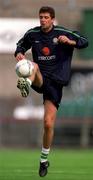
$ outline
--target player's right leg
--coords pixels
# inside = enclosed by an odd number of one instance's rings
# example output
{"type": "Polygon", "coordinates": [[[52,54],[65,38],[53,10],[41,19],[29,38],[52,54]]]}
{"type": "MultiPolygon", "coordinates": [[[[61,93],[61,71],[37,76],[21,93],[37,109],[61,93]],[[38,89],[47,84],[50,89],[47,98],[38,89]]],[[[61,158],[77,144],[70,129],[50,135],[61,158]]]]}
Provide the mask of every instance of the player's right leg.
{"type": "Polygon", "coordinates": [[[22,78],[24,77],[18,79],[17,84],[17,88],[19,88],[21,93],[22,97],[27,97],[29,93],[30,89],[30,88],[32,84],[38,87],[41,87],[43,83],[43,79],[41,73],[37,64],[35,63],[33,63],[34,67],[33,73],[30,77],[26,78],[22,78]]]}

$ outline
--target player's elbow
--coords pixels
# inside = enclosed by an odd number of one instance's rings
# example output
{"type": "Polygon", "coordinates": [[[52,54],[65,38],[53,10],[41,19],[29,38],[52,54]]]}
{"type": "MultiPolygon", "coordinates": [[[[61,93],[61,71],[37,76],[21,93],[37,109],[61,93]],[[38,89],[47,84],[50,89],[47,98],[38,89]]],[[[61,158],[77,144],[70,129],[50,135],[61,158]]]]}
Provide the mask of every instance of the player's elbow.
{"type": "Polygon", "coordinates": [[[76,43],[76,48],[79,49],[87,48],[89,46],[89,42],[87,40],[85,41],[79,41],[77,45],[76,43]]]}

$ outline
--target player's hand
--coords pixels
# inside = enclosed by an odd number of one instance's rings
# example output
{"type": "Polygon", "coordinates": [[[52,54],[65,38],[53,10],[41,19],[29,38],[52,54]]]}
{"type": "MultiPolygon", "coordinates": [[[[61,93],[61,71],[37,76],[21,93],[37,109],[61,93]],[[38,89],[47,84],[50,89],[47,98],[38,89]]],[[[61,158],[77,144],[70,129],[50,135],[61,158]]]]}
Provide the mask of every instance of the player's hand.
{"type": "Polygon", "coordinates": [[[21,54],[23,53],[18,53],[16,57],[16,60],[19,61],[23,59],[25,59],[25,55],[21,54]]]}
{"type": "Polygon", "coordinates": [[[67,36],[63,35],[62,35],[58,37],[58,42],[61,43],[67,44],[70,45],[76,45],[76,41],[72,40],[70,40],[67,36]]]}

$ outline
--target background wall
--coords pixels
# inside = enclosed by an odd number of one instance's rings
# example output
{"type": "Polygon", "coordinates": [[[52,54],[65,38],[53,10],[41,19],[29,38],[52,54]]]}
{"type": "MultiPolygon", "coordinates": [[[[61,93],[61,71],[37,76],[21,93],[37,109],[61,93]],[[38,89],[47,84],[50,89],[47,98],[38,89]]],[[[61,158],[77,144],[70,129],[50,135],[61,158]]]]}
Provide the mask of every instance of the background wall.
{"type": "MultiPolygon", "coordinates": [[[[93,79],[93,73],[92,75],[93,67],[93,55],[90,56],[90,53],[85,51],[82,56],[77,50],[75,50],[72,63],[72,69],[71,80],[69,86],[65,89],[64,87],[64,93],[60,109],[59,108],[57,119],[57,123],[55,128],[56,135],[55,133],[55,138],[54,145],[61,145],[63,144],[68,145],[76,145],[74,144],[88,146],[92,145],[91,140],[93,136],[92,126],[93,122],[92,105],[93,105],[92,100],[92,93],[93,87],[91,86],[93,79]],[[63,143],[62,138],[65,142],[63,143]]],[[[92,47],[92,43],[91,39],[93,39],[92,32],[90,36],[90,31],[92,28],[92,23],[93,19],[91,14],[89,29],[87,31],[87,26],[85,26],[88,22],[85,17],[86,17],[86,10],[93,11],[93,0],[49,0],[45,1],[41,0],[40,1],[36,0],[32,1],[33,0],[0,0],[0,18],[38,18],[38,12],[40,7],[45,5],[54,6],[56,13],[56,17],[58,24],[66,27],[72,29],[78,30],[83,32],[87,36],[89,36],[90,43],[90,47],[92,47]]],[[[18,140],[18,136],[16,136],[19,126],[14,116],[15,109],[21,106],[24,107],[37,107],[42,105],[42,96],[37,94],[32,89],[29,98],[24,99],[21,97],[19,92],[16,87],[17,76],[16,76],[14,68],[16,63],[13,53],[2,53],[1,51],[0,56],[0,129],[1,145],[5,146],[7,143],[3,140],[9,137],[8,142],[11,141],[10,137],[15,137],[12,142],[12,144],[17,137],[18,140]],[[13,127],[15,129],[15,133],[13,136],[13,127]],[[10,131],[12,136],[9,136],[10,131]]],[[[25,131],[21,128],[19,132],[21,133],[25,131]]],[[[34,119],[33,118],[33,114],[31,114],[30,120],[34,119]]],[[[28,58],[30,58],[31,54],[27,54],[28,58]]],[[[37,142],[37,137],[35,135],[35,142],[37,142]]],[[[42,125],[42,117],[41,119],[41,127],[42,125]]],[[[28,133],[26,133],[27,137],[28,139],[28,133]]],[[[33,141],[29,141],[30,144],[33,141]]],[[[24,126],[23,122],[21,125],[24,126]]],[[[36,128],[37,130],[37,123],[36,128]]]]}

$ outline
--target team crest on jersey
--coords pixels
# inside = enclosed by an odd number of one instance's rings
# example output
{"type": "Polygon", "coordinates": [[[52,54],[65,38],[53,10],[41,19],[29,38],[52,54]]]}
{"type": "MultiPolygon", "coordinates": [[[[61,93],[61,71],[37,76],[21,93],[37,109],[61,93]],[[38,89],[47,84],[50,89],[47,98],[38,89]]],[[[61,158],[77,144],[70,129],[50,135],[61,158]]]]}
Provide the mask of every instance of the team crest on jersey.
{"type": "Polygon", "coordinates": [[[47,56],[50,55],[50,49],[47,47],[43,47],[42,52],[43,54],[47,56]]]}
{"type": "Polygon", "coordinates": [[[58,44],[58,40],[55,36],[55,38],[53,38],[53,42],[54,44],[58,44]]]}

